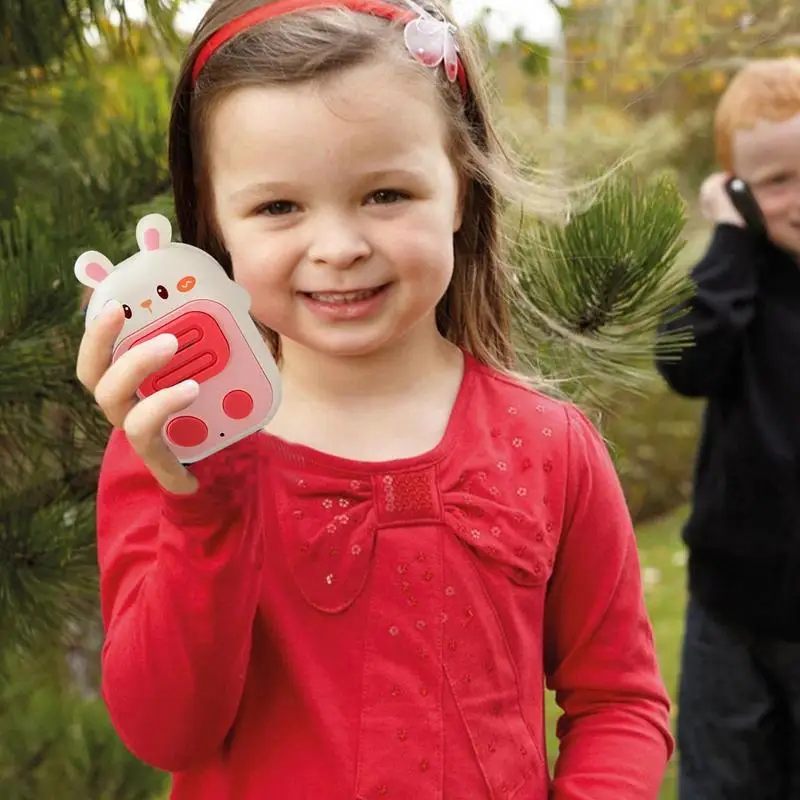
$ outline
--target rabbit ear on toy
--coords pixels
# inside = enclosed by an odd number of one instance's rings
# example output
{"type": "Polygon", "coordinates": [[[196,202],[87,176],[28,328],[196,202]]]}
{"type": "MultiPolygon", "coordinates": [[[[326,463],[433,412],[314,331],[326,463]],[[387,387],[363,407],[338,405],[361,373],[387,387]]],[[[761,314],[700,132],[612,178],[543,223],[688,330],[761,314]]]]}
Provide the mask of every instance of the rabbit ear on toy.
{"type": "Polygon", "coordinates": [[[87,251],[78,258],[74,266],[74,271],[77,278],[82,284],[94,289],[100,285],[110,274],[115,268],[113,263],[104,255],[96,251],[87,251]]]}
{"type": "Polygon", "coordinates": [[[137,241],[140,251],[153,251],[165,247],[171,242],[172,230],[171,224],[167,218],[160,214],[148,214],[139,221],[136,230],[136,235],[137,241]]]}
{"type": "MultiPolygon", "coordinates": [[[[136,230],[136,238],[140,251],[154,251],[167,246],[171,242],[172,230],[171,224],[167,218],[160,214],[148,214],[139,221],[136,230]]],[[[98,287],[110,274],[116,267],[105,255],[96,251],[89,251],[82,254],[77,260],[74,267],[76,277],[83,284],[93,289],[98,287]]]]}

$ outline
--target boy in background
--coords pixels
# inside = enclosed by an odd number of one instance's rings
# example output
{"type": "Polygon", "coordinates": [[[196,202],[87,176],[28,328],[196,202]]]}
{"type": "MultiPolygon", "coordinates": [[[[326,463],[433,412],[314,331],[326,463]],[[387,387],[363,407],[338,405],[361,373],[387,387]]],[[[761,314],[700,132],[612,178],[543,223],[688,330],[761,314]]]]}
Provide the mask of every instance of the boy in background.
{"type": "Polygon", "coordinates": [[[709,249],[692,271],[694,290],[680,317],[664,319],[662,333],[688,327],[694,341],[677,356],[659,356],[657,368],[676,393],[707,400],[695,475],[693,507],[683,535],[689,551],[688,573],[689,595],[679,691],[680,800],[788,800],[800,796],[800,318],[800,58],[753,62],[734,77],[718,104],[715,123],[717,157],[723,171],[708,178],[701,189],[701,208],[714,227],[709,249]],[[729,199],[724,185],[733,175],[747,184],[759,206],[765,229],[748,226],[729,199]]]}

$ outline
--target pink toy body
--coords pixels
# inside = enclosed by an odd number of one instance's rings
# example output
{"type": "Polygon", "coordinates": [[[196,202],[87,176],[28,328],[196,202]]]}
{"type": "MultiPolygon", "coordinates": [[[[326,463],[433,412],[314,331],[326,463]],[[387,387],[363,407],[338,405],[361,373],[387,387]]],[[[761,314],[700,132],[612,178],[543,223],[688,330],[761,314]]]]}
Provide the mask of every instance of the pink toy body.
{"type": "Polygon", "coordinates": [[[177,336],[178,352],[164,368],[146,378],[137,392],[142,398],[191,378],[200,385],[200,394],[190,406],[169,418],[163,429],[164,440],[182,463],[193,463],[261,429],[275,413],[280,399],[280,376],[271,353],[249,315],[250,298],[246,291],[228,278],[219,264],[203,250],[170,241],[171,231],[168,219],[159,215],[149,215],[141,220],[136,232],[141,251],[115,267],[103,255],[93,251],[81,255],[74,268],[79,281],[95,289],[87,309],[87,325],[112,298],[124,305],[126,320],[111,357],[114,361],[134,346],[165,332],[177,336]]]}

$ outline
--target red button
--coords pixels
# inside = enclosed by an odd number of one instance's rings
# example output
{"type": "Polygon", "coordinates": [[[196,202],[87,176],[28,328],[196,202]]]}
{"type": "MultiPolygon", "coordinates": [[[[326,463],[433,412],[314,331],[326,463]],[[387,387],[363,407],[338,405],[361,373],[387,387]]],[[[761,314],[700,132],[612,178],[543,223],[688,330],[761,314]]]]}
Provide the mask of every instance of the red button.
{"type": "Polygon", "coordinates": [[[194,447],[203,443],[206,439],[208,435],[208,429],[205,423],[198,418],[190,416],[183,416],[172,420],[167,427],[167,437],[175,444],[182,447],[194,447]]]}
{"type": "Polygon", "coordinates": [[[230,418],[236,420],[244,419],[250,415],[254,406],[254,402],[252,398],[246,391],[240,390],[235,390],[230,392],[224,397],[222,405],[224,413],[230,418]]]}
{"type": "Polygon", "coordinates": [[[134,342],[133,347],[162,333],[169,333],[176,336],[179,344],[177,353],[165,366],[145,379],[139,388],[141,395],[146,397],[162,389],[176,385],[187,379],[193,379],[201,384],[222,372],[230,358],[230,347],[223,331],[218,322],[206,312],[192,311],[182,314],[166,323],[151,330],[144,336],[134,342]]]}

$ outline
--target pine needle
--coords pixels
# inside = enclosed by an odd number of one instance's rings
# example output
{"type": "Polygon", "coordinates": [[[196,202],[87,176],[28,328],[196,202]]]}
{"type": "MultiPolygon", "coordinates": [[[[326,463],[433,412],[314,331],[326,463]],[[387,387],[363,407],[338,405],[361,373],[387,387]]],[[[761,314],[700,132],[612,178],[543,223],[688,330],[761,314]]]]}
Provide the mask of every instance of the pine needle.
{"type": "MultiPolygon", "coordinates": [[[[689,288],[686,276],[674,266],[683,245],[684,205],[676,186],[665,177],[646,182],[635,177],[631,171],[623,168],[601,183],[593,203],[563,226],[536,222],[523,229],[515,244],[514,258],[519,267],[519,296],[515,317],[520,345],[525,357],[549,378],[567,387],[566,393],[576,399],[590,397],[598,400],[618,390],[641,391],[652,375],[655,330],[661,318],[689,288]]],[[[681,334],[657,345],[668,351],[682,345],[686,339],[681,334]]]]}

